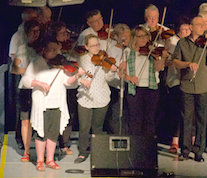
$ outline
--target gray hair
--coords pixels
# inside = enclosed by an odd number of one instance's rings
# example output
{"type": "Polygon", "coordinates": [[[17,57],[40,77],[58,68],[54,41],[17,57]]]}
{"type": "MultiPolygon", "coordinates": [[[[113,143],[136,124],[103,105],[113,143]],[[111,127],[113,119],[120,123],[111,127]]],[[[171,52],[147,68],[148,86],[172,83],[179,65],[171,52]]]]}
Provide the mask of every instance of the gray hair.
{"type": "Polygon", "coordinates": [[[206,3],[202,3],[199,7],[199,15],[201,13],[205,13],[206,15],[207,11],[207,1],[206,3]]]}
{"type": "Polygon", "coordinates": [[[151,4],[145,9],[145,19],[147,16],[148,10],[155,11],[157,11],[158,12],[158,16],[159,15],[159,11],[157,7],[155,5],[151,4]]]}
{"type": "Polygon", "coordinates": [[[115,34],[114,38],[117,40],[120,35],[121,34],[125,32],[129,32],[129,34],[131,30],[130,29],[128,25],[121,23],[117,24],[114,28],[114,36],[115,34]]]}
{"type": "Polygon", "coordinates": [[[36,14],[36,16],[37,18],[37,14],[35,10],[31,8],[28,8],[24,10],[21,15],[22,21],[24,22],[32,19],[35,14],[36,14]]]}

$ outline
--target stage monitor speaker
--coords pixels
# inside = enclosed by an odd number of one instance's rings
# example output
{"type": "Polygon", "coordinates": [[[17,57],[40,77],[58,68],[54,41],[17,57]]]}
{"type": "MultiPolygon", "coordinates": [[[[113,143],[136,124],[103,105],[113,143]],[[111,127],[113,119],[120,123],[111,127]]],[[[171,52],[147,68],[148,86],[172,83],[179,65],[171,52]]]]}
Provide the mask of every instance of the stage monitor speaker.
{"type": "Polygon", "coordinates": [[[138,176],[144,177],[148,177],[153,178],[157,177],[158,166],[157,161],[157,138],[147,138],[136,136],[127,136],[105,135],[97,135],[93,134],[91,142],[91,176],[94,177],[140,177],[138,176]]]}
{"type": "Polygon", "coordinates": [[[63,6],[70,5],[81,4],[86,0],[48,0],[49,7],[50,6],[52,7],[57,6],[63,6]]]}
{"type": "Polygon", "coordinates": [[[8,0],[8,4],[13,6],[17,6],[32,7],[42,7],[46,5],[46,0],[8,0]]]}

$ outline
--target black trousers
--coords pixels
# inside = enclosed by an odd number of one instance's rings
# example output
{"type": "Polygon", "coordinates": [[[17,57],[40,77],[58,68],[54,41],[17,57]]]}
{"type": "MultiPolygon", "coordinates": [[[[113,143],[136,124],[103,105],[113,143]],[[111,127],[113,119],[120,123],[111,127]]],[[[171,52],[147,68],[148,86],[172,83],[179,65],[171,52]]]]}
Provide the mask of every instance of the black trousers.
{"type": "Polygon", "coordinates": [[[78,108],[79,124],[79,155],[84,156],[88,156],[90,152],[88,151],[89,143],[89,137],[90,129],[91,129],[93,134],[99,134],[103,133],[103,126],[104,120],[108,107],[108,105],[102,108],[90,108],[90,109],[83,107],[82,106],[78,104],[78,108]]]}
{"type": "Polygon", "coordinates": [[[184,156],[188,156],[188,154],[192,151],[198,156],[202,156],[203,153],[205,149],[206,143],[206,131],[207,111],[207,93],[199,94],[190,94],[183,92],[182,93],[182,113],[181,111],[183,124],[183,129],[182,137],[183,145],[181,148],[181,152],[184,156]],[[196,118],[195,125],[196,125],[195,142],[193,146],[192,144],[192,132],[193,122],[194,117],[196,118]]]}
{"type": "Polygon", "coordinates": [[[136,92],[135,96],[128,94],[128,87],[126,87],[125,90],[126,103],[128,110],[129,118],[129,128],[130,134],[134,135],[145,136],[153,137],[155,134],[155,116],[159,99],[159,89],[155,90],[150,89],[146,87],[136,87],[136,92]]]}

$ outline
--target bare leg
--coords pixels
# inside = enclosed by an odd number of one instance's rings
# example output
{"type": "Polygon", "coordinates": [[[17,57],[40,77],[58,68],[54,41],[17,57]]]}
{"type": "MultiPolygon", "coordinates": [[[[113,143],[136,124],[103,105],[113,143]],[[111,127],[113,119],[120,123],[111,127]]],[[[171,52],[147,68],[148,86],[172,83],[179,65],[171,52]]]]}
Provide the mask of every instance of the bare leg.
{"type": "Polygon", "coordinates": [[[194,145],[195,140],[195,136],[192,136],[192,145],[194,145]]]}
{"type": "Polygon", "coordinates": [[[41,161],[44,162],[44,154],[46,145],[46,141],[40,141],[36,139],[35,141],[36,147],[37,158],[37,162],[41,161]]]}
{"type": "Polygon", "coordinates": [[[46,157],[46,161],[48,162],[52,160],[54,160],[54,155],[56,147],[56,142],[53,141],[49,139],[47,139],[46,143],[47,141],[46,148],[46,152],[47,156],[46,157]]]}
{"type": "Polygon", "coordinates": [[[24,154],[29,154],[30,152],[30,148],[32,133],[32,129],[31,125],[30,120],[22,120],[21,123],[22,121],[21,134],[22,132],[22,137],[25,149],[24,154]]]}
{"type": "Polygon", "coordinates": [[[173,137],[172,144],[180,145],[178,144],[180,143],[178,143],[179,141],[179,137],[173,137]]]}
{"type": "Polygon", "coordinates": [[[55,163],[54,160],[54,155],[56,147],[56,142],[53,141],[49,139],[47,139],[46,150],[46,154],[47,154],[46,158],[46,162],[47,166],[52,167],[54,169],[60,169],[60,166],[55,163]]]}

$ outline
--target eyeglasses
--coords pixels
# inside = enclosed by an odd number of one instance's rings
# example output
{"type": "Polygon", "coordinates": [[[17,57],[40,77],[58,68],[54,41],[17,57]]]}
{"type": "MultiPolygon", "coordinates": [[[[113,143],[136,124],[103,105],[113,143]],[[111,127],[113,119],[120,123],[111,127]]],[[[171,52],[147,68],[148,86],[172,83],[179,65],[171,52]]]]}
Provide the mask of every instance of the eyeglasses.
{"type": "Polygon", "coordinates": [[[96,44],[96,45],[89,46],[89,48],[95,48],[100,46],[100,44],[96,44]]]}
{"type": "Polygon", "coordinates": [[[102,15],[100,18],[94,21],[88,21],[91,23],[97,23],[102,20],[103,20],[103,19],[102,15]]]}
{"type": "Polygon", "coordinates": [[[191,30],[188,28],[180,28],[180,31],[185,32],[183,31],[187,32],[191,30]]]}
{"type": "Polygon", "coordinates": [[[29,32],[33,33],[34,34],[40,33],[40,30],[30,30],[29,32]]]}
{"type": "Polygon", "coordinates": [[[204,27],[205,24],[197,23],[199,24],[193,24],[199,27],[204,27]]]}
{"type": "Polygon", "coordinates": [[[144,35],[136,36],[136,37],[141,39],[142,38],[148,38],[148,34],[146,34],[144,35]]]}

